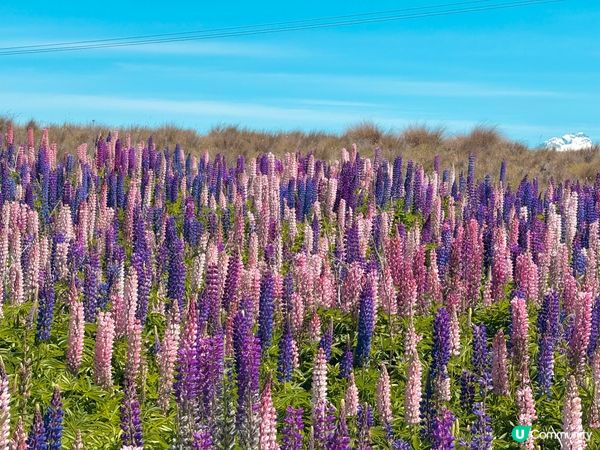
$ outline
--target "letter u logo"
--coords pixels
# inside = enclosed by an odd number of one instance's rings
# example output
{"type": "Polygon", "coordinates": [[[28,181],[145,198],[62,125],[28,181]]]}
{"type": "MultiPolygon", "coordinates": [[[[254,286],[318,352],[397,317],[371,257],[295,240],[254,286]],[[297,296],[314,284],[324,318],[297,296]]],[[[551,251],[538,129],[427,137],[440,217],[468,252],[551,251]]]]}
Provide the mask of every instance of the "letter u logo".
{"type": "Polygon", "coordinates": [[[531,428],[530,426],[518,425],[513,428],[512,432],[512,436],[513,440],[520,443],[525,441],[528,439],[530,430],[531,428]]]}

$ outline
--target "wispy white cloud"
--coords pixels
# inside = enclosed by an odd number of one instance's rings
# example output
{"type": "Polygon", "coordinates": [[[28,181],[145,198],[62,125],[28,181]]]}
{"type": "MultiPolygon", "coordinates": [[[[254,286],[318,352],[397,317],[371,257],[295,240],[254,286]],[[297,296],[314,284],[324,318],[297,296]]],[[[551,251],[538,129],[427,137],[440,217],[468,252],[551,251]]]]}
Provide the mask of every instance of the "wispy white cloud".
{"type": "Polygon", "coordinates": [[[391,76],[365,75],[350,75],[323,73],[270,72],[260,71],[246,71],[218,70],[204,69],[199,72],[199,67],[183,64],[168,66],[150,63],[117,63],[117,67],[131,72],[151,70],[156,73],[162,73],[183,78],[195,78],[200,77],[213,79],[217,77],[221,80],[238,80],[242,78],[247,81],[262,83],[297,86],[314,87],[338,91],[343,90],[357,94],[376,94],[400,96],[412,96],[458,98],[494,98],[501,97],[524,98],[576,98],[579,94],[571,92],[520,87],[456,80],[437,80],[411,79],[391,76]]]}

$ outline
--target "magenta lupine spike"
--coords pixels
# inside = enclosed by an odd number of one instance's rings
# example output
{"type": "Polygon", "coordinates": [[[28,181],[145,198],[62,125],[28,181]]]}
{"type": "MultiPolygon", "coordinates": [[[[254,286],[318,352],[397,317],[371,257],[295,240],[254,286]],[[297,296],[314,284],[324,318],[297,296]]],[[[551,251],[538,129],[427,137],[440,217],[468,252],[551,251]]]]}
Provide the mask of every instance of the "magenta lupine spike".
{"type": "Polygon", "coordinates": [[[97,326],[96,343],[94,361],[94,381],[99,385],[105,388],[112,386],[112,362],[113,344],[115,333],[114,321],[110,313],[100,312],[97,318],[97,326]]]}
{"type": "Polygon", "coordinates": [[[587,444],[582,422],[582,407],[576,380],[574,376],[570,376],[567,383],[567,388],[565,401],[563,409],[562,422],[562,428],[563,434],[560,440],[562,449],[571,450],[582,450],[586,448],[587,444]]]}
{"type": "Polygon", "coordinates": [[[392,418],[391,389],[390,379],[385,365],[382,365],[380,371],[380,376],[376,388],[377,412],[382,423],[386,425],[391,423],[392,418]]]}
{"type": "Polygon", "coordinates": [[[576,301],[574,306],[573,329],[570,341],[570,355],[571,363],[574,368],[577,375],[578,379],[582,376],[585,368],[587,347],[588,348],[591,330],[592,302],[592,294],[585,292],[579,294],[578,301],[576,301]]]}
{"type": "Polygon", "coordinates": [[[76,284],[74,279],[72,279],[69,292],[69,304],[70,314],[66,358],[68,369],[75,375],[78,371],[81,363],[84,346],[84,336],[85,326],[83,302],[79,299],[76,284]]]}
{"type": "Polygon", "coordinates": [[[268,379],[261,395],[260,401],[259,412],[261,420],[259,429],[260,435],[259,441],[261,450],[278,450],[279,446],[276,441],[277,415],[273,403],[271,395],[271,381],[268,379]]]}

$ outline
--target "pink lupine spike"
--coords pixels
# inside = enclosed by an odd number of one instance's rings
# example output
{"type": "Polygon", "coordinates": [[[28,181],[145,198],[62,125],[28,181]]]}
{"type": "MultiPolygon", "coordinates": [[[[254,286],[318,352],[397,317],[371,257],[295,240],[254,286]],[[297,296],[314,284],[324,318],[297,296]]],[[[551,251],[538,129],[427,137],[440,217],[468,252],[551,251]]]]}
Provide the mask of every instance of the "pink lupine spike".
{"type": "Polygon", "coordinates": [[[259,409],[260,418],[259,437],[260,450],[278,450],[279,446],[276,441],[277,419],[277,414],[273,404],[271,393],[271,381],[268,379],[261,395],[259,409]]]}
{"type": "Polygon", "coordinates": [[[582,422],[582,408],[581,401],[578,390],[578,386],[574,376],[570,376],[567,383],[567,388],[566,397],[563,409],[563,413],[562,428],[563,434],[560,440],[562,449],[571,450],[582,450],[586,448],[587,444],[582,422]]]}
{"type": "Polygon", "coordinates": [[[589,428],[596,429],[600,428],[600,346],[597,346],[592,358],[591,368],[592,370],[592,378],[594,389],[592,403],[590,407],[589,418],[589,428]]]}
{"type": "Polygon", "coordinates": [[[142,327],[139,320],[135,319],[133,324],[127,329],[127,359],[125,369],[125,377],[130,383],[134,383],[139,373],[142,356],[142,327]]]}
{"type": "Polygon", "coordinates": [[[25,427],[24,423],[23,416],[20,416],[17,421],[17,424],[14,431],[10,447],[11,450],[27,450],[28,448],[27,439],[27,435],[25,431],[25,427]]]}
{"type": "Polygon", "coordinates": [[[511,302],[512,324],[511,335],[511,339],[513,358],[513,364],[517,372],[517,376],[523,385],[529,383],[529,352],[528,345],[529,341],[528,334],[528,314],[525,299],[515,297],[511,302]]]}
{"type": "Polygon", "coordinates": [[[422,396],[422,367],[417,350],[417,345],[420,338],[416,333],[414,329],[414,324],[411,319],[405,338],[405,352],[408,358],[407,375],[407,380],[405,388],[404,403],[404,414],[405,422],[410,426],[414,426],[420,424],[420,407],[422,396]]]}
{"type": "MultiPolygon", "coordinates": [[[[516,400],[518,413],[518,422],[520,425],[531,426],[537,417],[533,395],[531,387],[529,383],[525,384],[517,389],[517,396],[516,400]]],[[[529,450],[533,450],[534,446],[533,437],[530,435],[529,439],[522,444],[523,447],[529,450]]]]}
{"type": "Polygon", "coordinates": [[[507,358],[507,353],[506,342],[503,331],[499,330],[494,338],[492,346],[492,380],[494,392],[498,395],[508,395],[509,391],[508,381],[507,358]]]}
{"type": "Polygon", "coordinates": [[[313,369],[312,388],[312,400],[313,406],[318,404],[320,402],[326,402],[327,398],[327,362],[325,353],[323,348],[319,347],[315,360],[313,369]]]}
{"type": "Polygon", "coordinates": [[[9,449],[10,439],[10,398],[9,383],[2,359],[0,357],[0,448],[5,449],[9,449]]]}
{"type": "Polygon", "coordinates": [[[308,332],[310,340],[314,342],[318,342],[321,336],[321,321],[319,316],[316,311],[312,315],[308,325],[308,332]]]}
{"type": "Polygon", "coordinates": [[[97,327],[96,344],[94,362],[94,379],[96,383],[105,388],[112,386],[112,357],[115,332],[113,319],[110,313],[98,312],[97,327]]]}
{"type": "Polygon", "coordinates": [[[83,303],[79,298],[74,278],[72,279],[69,292],[69,304],[70,314],[66,357],[68,369],[75,375],[78,371],[81,363],[84,346],[84,328],[85,324],[83,303]]]}
{"type": "Polygon", "coordinates": [[[517,258],[515,268],[515,281],[517,285],[525,294],[527,300],[532,301],[537,304],[539,301],[539,295],[538,290],[539,286],[538,275],[538,270],[536,265],[532,258],[531,254],[528,252],[524,254],[520,254],[517,258]]]}
{"type": "Polygon", "coordinates": [[[348,417],[353,417],[357,415],[358,411],[359,397],[359,393],[357,387],[355,383],[355,379],[354,372],[351,372],[348,378],[348,382],[346,390],[345,397],[346,413],[348,417]]]}
{"type": "Polygon", "coordinates": [[[381,364],[380,375],[376,388],[377,411],[383,424],[391,424],[392,416],[391,393],[391,387],[389,375],[387,371],[386,366],[381,364]]]}
{"type": "Polygon", "coordinates": [[[586,353],[589,343],[591,328],[592,304],[592,293],[584,292],[579,294],[574,306],[573,329],[569,343],[570,347],[570,353],[571,365],[575,370],[578,380],[582,380],[585,371],[586,359],[586,353]]]}

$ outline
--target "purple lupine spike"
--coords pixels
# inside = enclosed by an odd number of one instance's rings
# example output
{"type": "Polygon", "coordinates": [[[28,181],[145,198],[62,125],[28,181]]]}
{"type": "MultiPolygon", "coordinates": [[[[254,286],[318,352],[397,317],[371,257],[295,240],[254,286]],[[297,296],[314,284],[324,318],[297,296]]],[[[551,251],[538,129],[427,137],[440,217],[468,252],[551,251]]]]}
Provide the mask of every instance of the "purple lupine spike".
{"type": "Polygon", "coordinates": [[[197,318],[195,305],[192,301],[188,306],[185,322],[179,348],[177,352],[177,369],[176,380],[174,387],[177,400],[179,407],[183,410],[183,414],[191,414],[191,411],[194,407],[194,402],[198,394],[198,383],[199,371],[197,355],[197,318]]]}
{"type": "Polygon", "coordinates": [[[472,437],[469,448],[471,450],[492,450],[493,434],[493,430],[491,424],[491,417],[486,413],[485,404],[481,402],[474,403],[473,412],[475,420],[471,426],[470,429],[472,437]]]}
{"type": "Polygon", "coordinates": [[[354,355],[352,349],[351,343],[347,343],[340,364],[340,370],[339,375],[343,378],[348,378],[352,372],[354,365],[354,355]]]}
{"type": "Polygon", "coordinates": [[[331,317],[326,331],[322,335],[319,343],[319,347],[324,349],[325,354],[327,362],[330,360],[333,341],[333,320],[331,317]]]}
{"type": "Polygon", "coordinates": [[[475,374],[477,375],[483,396],[491,387],[492,382],[491,375],[491,357],[487,340],[487,330],[486,325],[473,325],[473,349],[472,362],[475,374]]]}
{"type": "Polygon", "coordinates": [[[171,247],[168,270],[168,296],[180,310],[183,310],[184,305],[185,287],[186,269],[184,263],[184,246],[181,240],[176,236],[171,242],[171,247]]]}
{"type": "Polygon", "coordinates": [[[374,422],[373,417],[373,411],[371,407],[368,403],[359,405],[357,418],[358,430],[357,443],[356,448],[362,450],[371,450],[370,441],[370,432],[374,422]]]}
{"type": "Polygon", "coordinates": [[[120,409],[122,434],[121,438],[123,445],[138,448],[143,448],[143,438],[141,416],[140,405],[137,398],[136,389],[135,385],[131,383],[126,383],[124,389],[124,396],[122,405],[120,409]]]}
{"type": "Polygon", "coordinates": [[[235,355],[238,362],[238,420],[241,424],[250,414],[256,413],[247,409],[250,408],[255,409],[257,405],[259,386],[259,374],[261,347],[259,339],[251,334],[247,334],[243,339],[241,346],[240,353],[235,355]]]}
{"type": "Polygon", "coordinates": [[[27,450],[48,450],[48,442],[45,429],[41,411],[39,405],[36,405],[33,421],[27,440],[27,450]]]}
{"type": "Polygon", "coordinates": [[[223,306],[226,311],[229,311],[231,304],[236,302],[238,297],[238,289],[240,281],[240,276],[243,269],[243,264],[237,248],[229,259],[223,295],[223,306]]]}
{"type": "Polygon", "coordinates": [[[213,415],[224,372],[224,348],[223,335],[200,337],[198,342],[199,376],[199,388],[203,397],[202,410],[204,417],[212,417],[213,415]]]}
{"type": "Polygon", "coordinates": [[[84,315],[86,322],[92,323],[96,321],[98,306],[98,286],[99,260],[97,252],[92,248],[88,256],[88,260],[85,267],[85,274],[83,291],[84,295],[84,315]]]}
{"type": "Polygon", "coordinates": [[[221,295],[220,291],[221,281],[219,273],[219,269],[216,260],[216,255],[213,255],[214,260],[209,262],[206,271],[205,284],[205,288],[202,294],[203,305],[205,310],[205,314],[203,317],[206,321],[209,333],[220,333],[222,328],[221,323],[221,295]]]}
{"type": "Polygon", "coordinates": [[[279,351],[278,362],[277,377],[279,381],[290,381],[292,377],[294,352],[294,345],[293,334],[292,336],[290,321],[286,320],[284,324],[283,333],[279,342],[279,351]]]}
{"type": "Polygon", "coordinates": [[[452,434],[452,426],[455,420],[454,416],[450,410],[444,409],[439,415],[434,418],[434,422],[432,436],[431,438],[432,450],[453,450],[455,447],[454,438],[452,434]]]}
{"type": "Polygon", "coordinates": [[[60,391],[57,386],[55,387],[52,396],[50,405],[48,408],[44,418],[44,426],[47,438],[48,450],[60,450],[62,446],[63,418],[64,414],[60,391]]]}
{"type": "Polygon", "coordinates": [[[212,436],[209,430],[203,429],[202,431],[194,433],[192,446],[193,450],[212,450],[214,447],[212,436]]]}
{"type": "Polygon", "coordinates": [[[326,400],[321,400],[314,406],[313,413],[313,419],[314,441],[321,448],[325,448],[333,436],[335,431],[335,418],[334,409],[330,402],[326,400]]]}
{"type": "Polygon", "coordinates": [[[371,277],[366,277],[366,282],[361,293],[360,301],[358,327],[358,338],[355,357],[355,362],[358,367],[362,367],[368,363],[371,347],[371,341],[375,323],[375,311],[374,298],[375,294],[374,289],[373,282],[371,277]]]}
{"type": "Polygon", "coordinates": [[[45,280],[44,286],[40,294],[37,320],[36,341],[40,342],[43,341],[47,341],[50,339],[52,322],[53,322],[55,298],[54,286],[49,275],[42,276],[45,280]]]}
{"type": "Polygon", "coordinates": [[[146,225],[143,216],[138,210],[136,213],[136,218],[134,228],[134,252],[132,256],[132,264],[137,273],[138,283],[137,291],[138,299],[136,314],[136,318],[144,325],[146,320],[149,296],[152,284],[152,267],[150,259],[150,252],[146,235],[146,225]]]}
{"type": "Polygon", "coordinates": [[[274,281],[272,272],[268,271],[263,277],[260,285],[258,333],[257,335],[260,340],[263,352],[267,350],[271,345],[273,329],[274,299],[273,297],[274,281]]]}
{"type": "Polygon", "coordinates": [[[302,432],[304,427],[302,418],[303,412],[303,408],[295,408],[291,406],[287,406],[282,433],[282,441],[281,450],[302,450],[303,438],[302,432]]]}
{"type": "Polygon", "coordinates": [[[591,358],[595,351],[599,341],[600,337],[600,296],[596,297],[592,311],[591,322],[591,327],[589,343],[587,352],[589,357],[591,358]]]}

